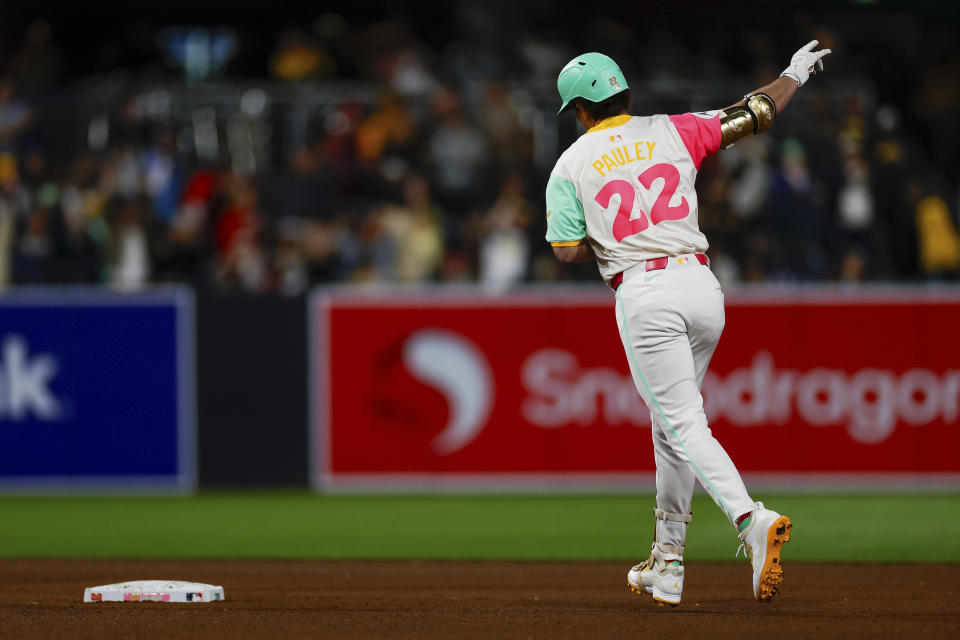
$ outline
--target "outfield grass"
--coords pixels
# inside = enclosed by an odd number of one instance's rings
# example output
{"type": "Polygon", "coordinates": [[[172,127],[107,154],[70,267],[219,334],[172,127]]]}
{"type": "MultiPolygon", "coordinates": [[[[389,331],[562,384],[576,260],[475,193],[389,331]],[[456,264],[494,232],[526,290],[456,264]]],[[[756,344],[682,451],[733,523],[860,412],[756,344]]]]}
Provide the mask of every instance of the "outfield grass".
{"type": "MultiPolygon", "coordinates": [[[[317,496],[305,492],[235,493],[202,493],[198,497],[0,498],[0,557],[87,558],[291,558],[571,560],[639,560],[648,552],[653,529],[652,496],[605,495],[465,496],[317,496]]],[[[793,539],[784,554],[789,561],[900,562],[960,562],[960,494],[907,494],[807,495],[760,495],[769,506],[791,516],[795,524],[793,539]]],[[[732,561],[739,541],[717,507],[706,496],[698,495],[693,504],[694,519],[687,540],[687,560],[732,561]]]]}

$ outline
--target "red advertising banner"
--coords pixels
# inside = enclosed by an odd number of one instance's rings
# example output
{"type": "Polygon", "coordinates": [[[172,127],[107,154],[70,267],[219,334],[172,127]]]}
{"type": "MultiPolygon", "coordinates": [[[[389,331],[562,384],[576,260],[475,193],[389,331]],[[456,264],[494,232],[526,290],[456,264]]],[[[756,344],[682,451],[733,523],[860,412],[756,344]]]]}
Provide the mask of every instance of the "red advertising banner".
{"type": "MultiPolygon", "coordinates": [[[[635,389],[617,331],[613,295],[601,289],[536,289],[502,296],[487,296],[478,290],[360,293],[343,290],[319,291],[312,300],[313,470],[317,487],[374,489],[597,484],[606,486],[651,477],[654,470],[649,414],[635,389]]],[[[712,430],[744,475],[785,483],[813,478],[844,483],[881,478],[888,482],[924,479],[960,487],[960,291],[761,289],[727,296],[727,325],[704,384],[703,397],[712,430]]]]}

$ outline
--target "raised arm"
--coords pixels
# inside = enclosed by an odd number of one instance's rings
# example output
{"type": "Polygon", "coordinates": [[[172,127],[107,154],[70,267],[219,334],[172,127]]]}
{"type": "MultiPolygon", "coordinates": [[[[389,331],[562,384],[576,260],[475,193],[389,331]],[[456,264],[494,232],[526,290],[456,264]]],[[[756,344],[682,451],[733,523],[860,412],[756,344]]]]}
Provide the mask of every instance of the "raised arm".
{"type": "Polygon", "coordinates": [[[771,125],[777,114],[784,110],[796,92],[813,74],[823,70],[822,58],[831,53],[830,49],[814,50],[820,42],[813,40],[796,52],[792,58],[789,66],[783,71],[778,79],[756,90],[750,92],[740,101],[724,109],[721,113],[721,148],[726,149],[748,134],[757,134],[765,132],[771,125]]]}

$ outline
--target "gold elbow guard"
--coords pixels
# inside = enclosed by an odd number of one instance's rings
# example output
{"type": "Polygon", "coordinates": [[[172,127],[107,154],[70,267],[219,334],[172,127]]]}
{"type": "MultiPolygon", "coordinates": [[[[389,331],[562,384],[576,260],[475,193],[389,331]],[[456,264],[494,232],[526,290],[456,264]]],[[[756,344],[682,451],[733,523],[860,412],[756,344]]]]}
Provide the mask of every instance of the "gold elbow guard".
{"type": "Polygon", "coordinates": [[[723,111],[720,118],[721,126],[721,148],[726,149],[734,145],[736,141],[755,131],[757,127],[755,114],[745,106],[735,106],[723,111]]]}
{"type": "Polygon", "coordinates": [[[776,116],[776,106],[772,98],[766,94],[762,93],[758,93],[747,97],[747,107],[755,114],[757,123],[757,128],[754,133],[762,133],[769,129],[773,122],[776,116]]]}
{"type": "Polygon", "coordinates": [[[758,93],[746,97],[746,104],[732,107],[721,112],[721,148],[727,149],[740,139],[751,133],[756,134],[765,132],[771,125],[776,116],[776,106],[771,97],[763,93],[758,93]]]}

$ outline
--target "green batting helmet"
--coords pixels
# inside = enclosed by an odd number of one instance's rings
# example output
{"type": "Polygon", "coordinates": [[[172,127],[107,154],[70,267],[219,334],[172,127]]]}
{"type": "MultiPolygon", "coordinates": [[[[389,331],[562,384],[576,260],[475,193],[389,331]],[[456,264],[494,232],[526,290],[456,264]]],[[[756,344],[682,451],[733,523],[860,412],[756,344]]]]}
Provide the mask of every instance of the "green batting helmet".
{"type": "Polygon", "coordinates": [[[620,68],[611,58],[601,53],[592,52],[580,55],[569,62],[561,71],[557,80],[557,86],[562,102],[561,107],[557,114],[558,116],[569,107],[572,100],[579,97],[594,102],[600,102],[629,88],[620,68]]]}

